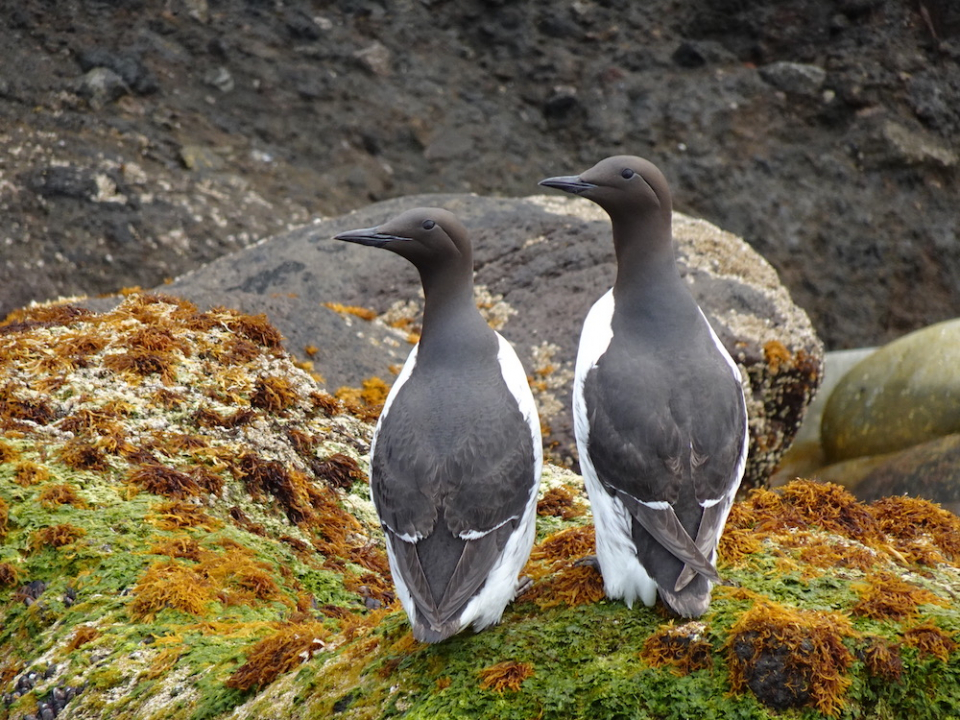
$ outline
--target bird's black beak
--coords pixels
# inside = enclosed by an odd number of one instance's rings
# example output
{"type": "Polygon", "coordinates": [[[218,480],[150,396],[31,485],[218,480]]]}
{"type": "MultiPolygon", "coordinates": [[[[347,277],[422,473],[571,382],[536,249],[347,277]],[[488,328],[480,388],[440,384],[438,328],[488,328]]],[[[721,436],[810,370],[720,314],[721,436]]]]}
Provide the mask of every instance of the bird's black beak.
{"type": "Polygon", "coordinates": [[[550,187],[574,194],[580,195],[589,190],[597,187],[595,184],[583,181],[579,176],[559,176],[541,180],[538,184],[542,186],[550,187]]]}
{"type": "Polygon", "coordinates": [[[391,241],[407,241],[410,239],[405,237],[379,232],[377,227],[372,227],[348,231],[337,234],[334,239],[355,243],[363,245],[381,248],[391,241]]]}

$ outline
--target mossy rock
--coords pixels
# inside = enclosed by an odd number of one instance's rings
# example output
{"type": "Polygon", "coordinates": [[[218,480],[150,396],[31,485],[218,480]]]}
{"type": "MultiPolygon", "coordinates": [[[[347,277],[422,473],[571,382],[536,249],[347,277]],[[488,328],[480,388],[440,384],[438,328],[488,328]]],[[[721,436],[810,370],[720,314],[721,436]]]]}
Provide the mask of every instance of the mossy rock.
{"type": "Polygon", "coordinates": [[[279,348],[279,335],[262,319],[222,309],[200,312],[187,302],[159,296],[131,295],[112,312],[96,314],[63,303],[19,311],[0,327],[0,719],[20,719],[47,706],[63,709],[57,717],[162,720],[361,718],[939,718],[960,716],[960,659],[956,647],[960,576],[960,520],[926,501],[894,497],[863,506],[837,486],[798,481],[777,492],[755,491],[732,511],[720,552],[720,571],[731,585],[716,588],[709,613],[697,623],[672,620],[660,606],[631,608],[603,599],[602,581],[593,569],[572,564],[593,549],[591,520],[579,476],[548,466],[539,504],[538,541],[526,571],[534,583],[506,612],[501,626],[427,647],[414,641],[392,589],[364,471],[378,392],[359,393],[347,403],[332,398],[279,348]]]}

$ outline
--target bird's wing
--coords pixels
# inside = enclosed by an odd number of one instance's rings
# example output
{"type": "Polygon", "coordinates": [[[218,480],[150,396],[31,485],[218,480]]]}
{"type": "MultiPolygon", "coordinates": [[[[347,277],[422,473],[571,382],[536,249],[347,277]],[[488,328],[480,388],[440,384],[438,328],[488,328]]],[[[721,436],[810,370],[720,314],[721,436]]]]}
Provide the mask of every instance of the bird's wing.
{"type": "Polygon", "coordinates": [[[620,498],[637,522],[682,563],[716,583],[719,579],[710,558],[743,469],[745,412],[740,384],[720,357],[707,368],[684,369],[683,362],[673,366],[652,358],[644,367],[642,357],[625,352],[614,343],[587,376],[583,389],[590,425],[588,449],[600,482],[612,494],[620,498]],[[720,505],[722,513],[710,509],[720,505]]]}
{"type": "MultiPolygon", "coordinates": [[[[458,382],[456,408],[446,407],[442,413],[443,441],[440,448],[425,441],[421,425],[425,416],[414,376],[396,398],[378,431],[371,475],[371,492],[383,526],[393,535],[397,566],[419,606],[433,621],[451,617],[481,587],[535,494],[539,471],[539,456],[531,423],[518,408],[511,393],[492,394],[478,391],[485,383],[504,382],[498,371],[486,377],[473,377],[473,384],[458,382]]],[[[433,396],[443,392],[443,377],[431,376],[433,396]]],[[[535,437],[539,444],[539,425],[535,437]]]]}
{"type": "Polygon", "coordinates": [[[684,567],[701,574],[713,583],[720,583],[721,579],[708,556],[691,537],[680,521],[673,507],[665,503],[661,506],[652,507],[648,504],[618,493],[621,500],[635,519],[674,556],[684,563],[684,567]]]}

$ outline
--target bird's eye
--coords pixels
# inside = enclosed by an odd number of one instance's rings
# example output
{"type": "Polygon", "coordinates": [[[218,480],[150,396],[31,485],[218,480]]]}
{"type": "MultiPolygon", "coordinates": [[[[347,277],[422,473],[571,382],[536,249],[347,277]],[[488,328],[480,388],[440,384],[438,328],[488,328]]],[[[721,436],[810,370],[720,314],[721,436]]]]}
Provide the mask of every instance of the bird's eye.
{"type": "Polygon", "coordinates": [[[630,179],[636,174],[634,170],[630,168],[624,168],[621,173],[621,176],[625,179],[630,179]]]}
{"type": "Polygon", "coordinates": [[[429,219],[423,221],[422,228],[426,230],[430,230],[434,228],[436,224],[435,220],[429,219]]]}

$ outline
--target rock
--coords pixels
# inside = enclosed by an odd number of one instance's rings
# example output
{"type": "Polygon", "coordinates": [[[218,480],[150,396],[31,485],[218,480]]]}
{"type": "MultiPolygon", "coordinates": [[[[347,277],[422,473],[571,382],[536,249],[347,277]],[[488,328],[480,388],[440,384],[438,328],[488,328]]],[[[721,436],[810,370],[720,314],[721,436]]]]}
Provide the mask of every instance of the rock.
{"type": "Polygon", "coordinates": [[[956,370],[960,363],[960,319],[940,323],[909,334],[879,349],[850,370],[830,395],[824,410],[822,425],[822,439],[827,462],[833,462],[895,451],[960,431],[960,384],[956,370]]]}
{"type": "MultiPolygon", "coordinates": [[[[827,464],[821,440],[821,426],[823,411],[831,392],[851,368],[875,351],[875,347],[849,350],[829,351],[824,354],[821,386],[805,412],[799,429],[770,481],[771,486],[777,487],[799,477],[812,477],[814,472],[827,464]]],[[[850,487],[839,478],[831,478],[831,481],[850,487]]]]}
{"type": "Polygon", "coordinates": [[[576,88],[572,86],[556,86],[552,90],[543,107],[543,114],[549,120],[553,120],[564,121],[580,104],[576,88]]]}
{"type": "Polygon", "coordinates": [[[82,51],[78,54],[77,59],[83,71],[87,72],[96,68],[106,68],[116,73],[131,90],[140,95],[152,94],[160,88],[156,77],[143,62],[136,52],[129,52],[116,53],[102,48],[98,47],[82,51]]]}
{"type": "Polygon", "coordinates": [[[88,169],[67,165],[61,166],[55,165],[35,169],[21,176],[25,186],[37,194],[45,198],[54,198],[63,197],[81,200],[89,200],[97,195],[98,187],[94,173],[88,169]]]}
{"type": "Polygon", "coordinates": [[[922,130],[911,129],[896,121],[883,118],[868,118],[859,131],[857,143],[860,155],[865,165],[872,167],[912,167],[925,166],[935,168],[954,168],[958,162],[958,154],[934,136],[922,130]]]}
{"type": "Polygon", "coordinates": [[[226,67],[221,66],[207,71],[204,75],[204,81],[206,84],[216,88],[224,93],[229,93],[235,88],[235,82],[233,76],[226,67]]]}
{"type": "MultiPolygon", "coordinates": [[[[348,228],[375,225],[415,205],[439,205],[457,213],[471,231],[475,246],[476,280],[490,311],[501,308],[502,333],[513,343],[538,389],[539,406],[557,457],[573,458],[574,447],[570,415],[570,385],[581,324],[590,306],[611,284],[616,269],[607,215],[576,198],[535,197],[523,199],[490,198],[465,195],[425,195],[388,200],[340,218],[320,221],[221,259],[175,280],[161,289],[205,306],[226,305],[252,312],[265,312],[284,334],[289,352],[313,363],[332,391],[343,385],[357,387],[371,375],[388,379],[410,350],[406,331],[331,310],[322,303],[364,307],[389,320],[391,308],[414,306],[396,324],[417,320],[420,282],[388,253],[361,253],[330,238],[348,228]]],[[[789,444],[819,383],[822,348],[805,313],[793,304],[773,269],[741,240],[705,222],[675,214],[678,259],[693,292],[751,383],[747,394],[752,446],[744,487],[763,485],[789,444]]]]}
{"type": "Polygon", "coordinates": [[[719,42],[702,40],[694,41],[684,40],[671,55],[672,60],[681,67],[690,69],[702,67],[708,64],[727,62],[736,62],[737,58],[731,53],[719,42]]]}
{"type": "Polygon", "coordinates": [[[431,161],[443,161],[466,157],[469,153],[473,146],[473,140],[468,133],[460,129],[449,127],[441,127],[431,138],[424,150],[424,157],[431,161]]]}
{"type": "Polygon", "coordinates": [[[214,150],[208,147],[195,145],[185,145],[180,148],[179,154],[181,162],[186,169],[200,171],[215,171],[223,169],[225,164],[223,158],[214,150]]]}
{"type": "Polygon", "coordinates": [[[1,714],[22,718],[65,703],[68,717],[103,717],[106,706],[130,720],[169,719],[246,720],[347,717],[527,718],[734,717],[773,720],[782,714],[860,719],[916,716],[917,698],[934,708],[950,707],[958,692],[956,640],[960,520],[924,501],[896,497],[865,506],[837,486],[797,481],[775,492],[759,489],[733,507],[719,550],[718,570],[731,584],[716,587],[710,610],[699,622],[675,623],[659,609],[606,601],[595,569],[571,563],[594,550],[592,521],[581,477],[546,463],[538,506],[536,545],[526,570],[532,584],[505,612],[500,625],[434,646],[416,643],[394,597],[380,529],[369,498],[366,458],[373,429],[368,412],[334,402],[278,345],[279,333],[261,318],[222,308],[207,312],[167,296],[130,294],[113,311],[93,313],[64,302],[22,309],[0,331],[0,507],[10,507],[7,533],[0,541],[0,625],[6,634],[4,652],[18,664],[8,672],[1,714]],[[51,589],[26,609],[18,599],[40,584],[51,589]],[[63,588],[77,587],[77,603],[66,609],[57,600],[63,588]],[[117,695],[136,684],[135,697],[117,695]],[[40,622],[57,632],[35,632],[40,622]]]}
{"type": "Polygon", "coordinates": [[[762,79],[771,85],[784,92],[797,95],[816,96],[820,91],[826,78],[826,70],[815,65],[781,61],[769,64],[758,69],[762,79]]]}
{"type": "Polygon", "coordinates": [[[127,94],[129,89],[121,77],[111,70],[103,67],[98,67],[90,70],[79,81],[77,92],[80,96],[88,100],[92,107],[98,108],[110,103],[127,94]]]}
{"type": "Polygon", "coordinates": [[[392,72],[391,65],[391,54],[388,48],[378,41],[374,41],[373,43],[354,53],[354,57],[360,62],[361,66],[374,75],[380,77],[386,77],[390,76],[392,72]]]}
{"type": "Polygon", "coordinates": [[[897,452],[857,458],[825,467],[814,473],[818,479],[843,485],[862,501],[872,502],[886,496],[906,496],[933,501],[956,514],[960,514],[960,434],[954,434],[915,445],[897,452]]]}

